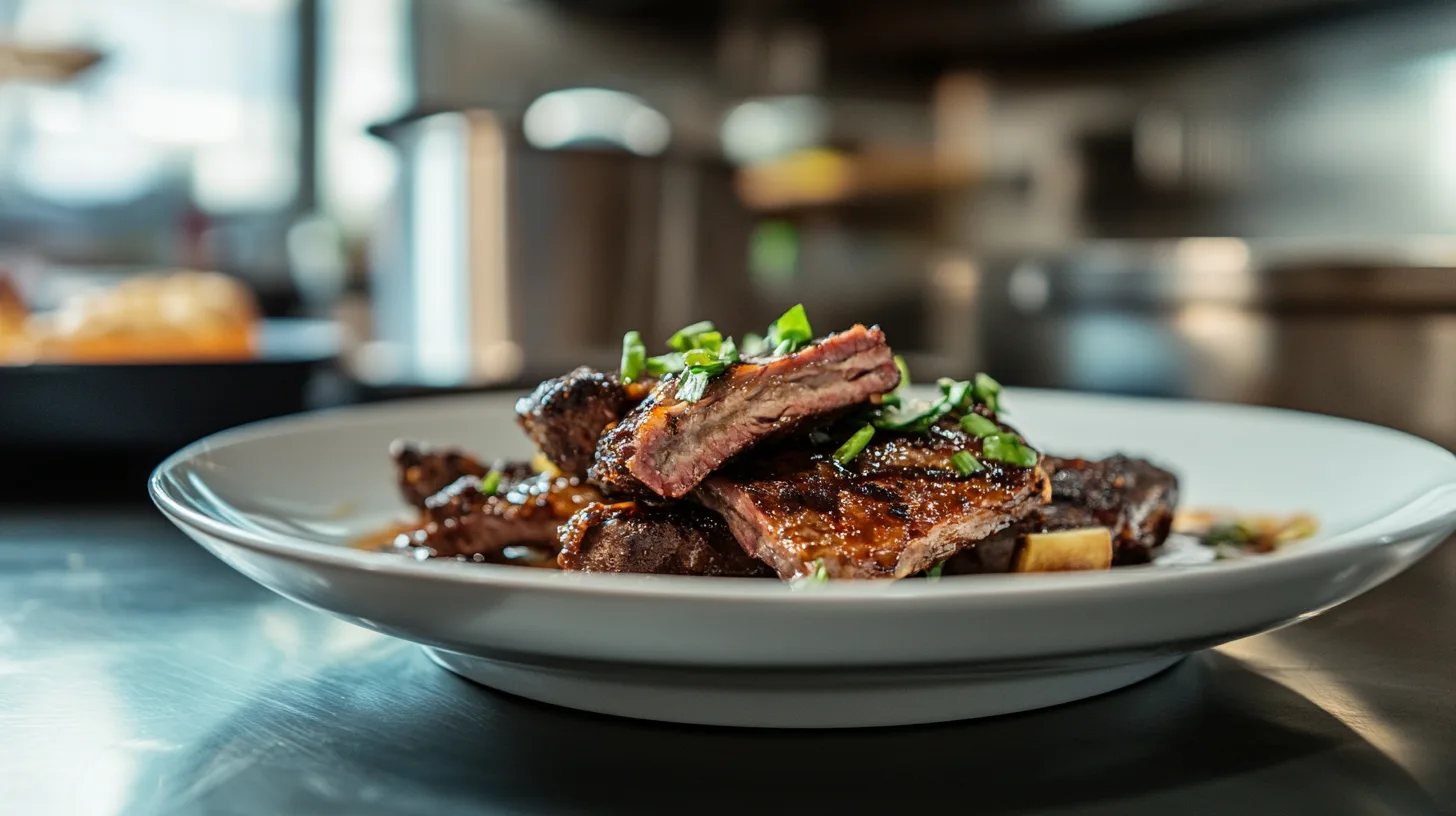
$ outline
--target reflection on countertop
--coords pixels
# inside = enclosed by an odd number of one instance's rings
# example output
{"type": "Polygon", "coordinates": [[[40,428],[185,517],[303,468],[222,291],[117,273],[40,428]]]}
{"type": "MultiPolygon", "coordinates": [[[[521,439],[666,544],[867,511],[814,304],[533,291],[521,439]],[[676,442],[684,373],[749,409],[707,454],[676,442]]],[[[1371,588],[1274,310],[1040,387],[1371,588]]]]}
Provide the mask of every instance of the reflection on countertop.
{"type": "Polygon", "coordinates": [[[184,539],[148,510],[46,513],[0,509],[0,639],[7,647],[0,678],[0,800],[24,813],[160,814],[245,813],[383,814],[509,812],[739,812],[755,807],[809,811],[899,810],[975,802],[978,813],[1439,813],[1455,805],[1452,686],[1456,681],[1456,631],[1408,622],[1438,619],[1456,596],[1456,549],[1447,547],[1408,574],[1325,617],[1194,657],[1133,689],[1049,710],[958,724],[851,732],[773,732],[691,728],[627,721],[552,708],[479,688],[435,668],[416,648],[273,597],[184,539]],[[883,785],[806,784],[802,775],[775,772],[807,763],[828,770],[872,764],[883,785]]]}

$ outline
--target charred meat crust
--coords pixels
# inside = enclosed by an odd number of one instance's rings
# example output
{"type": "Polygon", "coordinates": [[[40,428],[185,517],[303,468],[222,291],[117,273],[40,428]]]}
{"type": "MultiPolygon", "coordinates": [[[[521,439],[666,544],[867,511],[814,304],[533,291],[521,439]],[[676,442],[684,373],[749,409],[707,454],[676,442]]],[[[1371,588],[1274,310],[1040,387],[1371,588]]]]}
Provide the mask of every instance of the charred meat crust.
{"type": "Polygon", "coordinates": [[[666,378],[617,425],[606,432],[599,442],[591,477],[612,492],[641,495],[645,491],[667,498],[680,498],[730,458],[766,438],[799,426],[803,421],[861,403],[896,386],[900,376],[882,330],[857,325],[785,357],[744,362],[733,366],[710,382],[701,399],[690,403],[676,398],[677,377],[666,378]]]}
{"type": "MultiPolygon", "coordinates": [[[[405,440],[398,440],[390,445],[390,454],[396,465],[399,488],[406,502],[417,508],[424,508],[429,498],[465,476],[484,478],[491,468],[472,456],[454,448],[427,449],[405,440]]],[[[502,473],[501,491],[535,475],[528,462],[509,462],[498,465],[502,473]]]]}
{"type": "Polygon", "coordinates": [[[736,577],[773,577],[773,569],[744,553],[721,517],[707,509],[685,502],[660,505],[632,502],[612,504],[591,504],[576,513],[560,530],[561,551],[557,561],[562,569],[591,572],[634,573],[736,577]]]}
{"type": "Polygon", "coordinates": [[[1170,531],[1178,496],[1177,478],[1171,473],[1147,462],[1119,455],[1102,460],[1066,459],[1045,456],[1044,467],[1050,474],[1051,500],[1003,532],[960,553],[946,562],[945,574],[966,574],[1009,571],[1020,537],[1029,534],[1107,526],[1111,533],[1114,566],[1147,563],[1152,549],[1162,544],[1170,531]]]}
{"type": "Polygon", "coordinates": [[[585,477],[592,462],[598,441],[605,429],[621,420],[628,410],[646,396],[651,383],[621,384],[616,374],[598,372],[588,367],[580,367],[563,376],[544,381],[529,395],[520,399],[516,405],[517,421],[541,452],[567,476],[585,477]]]}
{"type": "Polygon", "coordinates": [[[1020,467],[984,460],[982,470],[963,477],[949,460],[959,449],[979,454],[980,440],[960,430],[955,420],[945,420],[925,434],[880,433],[847,467],[838,465],[825,451],[832,451],[835,439],[818,451],[800,446],[756,454],[707,479],[694,495],[705,505],[721,513],[745,550],[770,564],[785,579],[811,574],[821,559],[830,578],[902,578],[914,574],[1007,527],[1042,505],[1050,489],[1041,467],[1020,467]]]}
{"type": "Polygon", "coordinates": [[[401,535],[395,547],[433,558],[471,558],[497,555],[505,546],[517,544],[555,545],[559,526],[583,506],[602,499],[598,490],[570,477],[553,477],[542,474],[516,484],[507,491],[486,496],[479,478],[467,475],[430,498],[424,508],[422,525],[417,531],[401,535]]]}
{"type": "Polygon", "coordinates": [[[1037,514],[1046,531],[1091,526],[1105,526],[1111,530],[1114,552],[1114,565],[1145,563],[1150,559],[1150,551],[1164,542],[1170,532],[1178,498],[1178,482],[1175,475],[1146,461],[1119,455],[1101,460],[1048,458],[1047,468],[1051,473],[1052,503],[1037,514]]]}

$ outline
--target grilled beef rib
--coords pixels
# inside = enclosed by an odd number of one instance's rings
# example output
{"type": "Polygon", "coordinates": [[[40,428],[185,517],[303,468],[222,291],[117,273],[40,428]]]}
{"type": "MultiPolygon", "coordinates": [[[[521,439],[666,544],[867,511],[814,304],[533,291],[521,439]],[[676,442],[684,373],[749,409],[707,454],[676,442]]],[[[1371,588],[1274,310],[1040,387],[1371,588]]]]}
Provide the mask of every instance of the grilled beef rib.
{"type": "Polygon", "coordinates": [[[1178,498],[1177,476],[1142,460],[1119,455],[1100,460],[1047,458],[1046,464],[1052,483],[1052,502],[1028,519],[1027,523],[1040,523],[1047,531],[1100,525],[1110,529],[1114,550],[1114,565],[1144,563],[1149,560],[1151,549],[1162,544],[1170,532],[1178,498]]]}
{"type": "Polygon", "coordinates": [[[424,556],[483,560],[512,544],[555,544],[558,528],[579,509],[602,498],[598,490],[570,477],[541,474],[514,485],[508,490],[488,495],[483,492],[481,481],[473,476],[463,477],[426,501],[422,526],[414,532],[401,535],[395,546],[424,556]]]}
{"type": "MultiPolygon", "coordinates": [[[[465,476],[483,478],[490,471],[489,467],[471,455],[452,448],[426,449],[402,439],[391,444],[390,453],[396,465],[399,488],[404,499],[412,506],[424,509],[429,498],[465,476]]],[[[523,461],[500,464],[502,479],[500,490],[504,491],[535,474],[531,466],[523,461]]]]}
{"type": "Polygon", "coordinates": [[[586,367],[580,367],[563,376],[544,381],[529,395],[520,399],[516,405],[518,422],[540,451],[567,476],[585,477],[592,462],[599,438],[608,427],[620,421],[627,411],[645,397],[652,383],[621,384],[616,374],[605,374],[586,367]]]}
{"type": "Polygon", "coordinates": [[[1145,461],[1120,455],[1101,460],[1043,458],[1043,467],[1050,474],[1051,502],[1030,512],[1024,519],[988,540],[968,548],[946,562],[944,574],[966,574],[1010,571],[1022,535],[1106,526],[1111,534],[1114,566],[1148,562],[1151,549],[1162,544],[1170,531],[1178,496],[1177,476],[1145,461]]]}
{"type": "Polygon", "coordinates": [[[845,433],[817,448],[800,443],[753,453],[705,480],[694,496],[722,515],[745,550],[773,566],[782,579],[812,575],[821,560],[830,578],[903,578],[920,571],[1018,521],[1044,502],[1049,482],[1040,467],[1021,467],[982,459],[983,469],[964,477],[951,462],[952,455],[962,450],[980,454],[980,440],[962,430],[954,419],[944,418],[927,433],[879,433],[858,456],[842,467],[830,455],[845,433]]]}
{"type": "Polygon", "coordinates": [[[621,423],[605,433],[598,444],[591,477],[612,492],[641,494],[644,489],[663,497],[680,498],[726,461],[764,438],[791,429],[805,420],[855,405],[896,387],[900,375],[881,329],[856,325],[784,357],[748,360],[734,365],[711,381],[700,399],[690,403],[677,398],[678,377],[665,377],[642,403],[628,413],[621,423]]]}
{"type": "Polygon", "coordinates": [[[775,573],[765,564],[745,554],[720,516],[710,510],[684,501],[661,505],[632,502],[610,504],[592,504],[579,511],[560,530],[561,551],[557,561],[562,569],[592,572],[637,573],[739,577],[772,577],[775,573]]]}

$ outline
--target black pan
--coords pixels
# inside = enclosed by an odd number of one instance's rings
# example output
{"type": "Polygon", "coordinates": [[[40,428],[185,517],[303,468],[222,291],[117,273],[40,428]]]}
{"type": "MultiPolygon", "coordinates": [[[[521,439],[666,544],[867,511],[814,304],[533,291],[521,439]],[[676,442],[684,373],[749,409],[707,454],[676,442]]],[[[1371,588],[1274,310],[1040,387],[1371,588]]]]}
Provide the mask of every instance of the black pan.
{"type": "Polygon", "coordinates": [[[284,319],[265,321],[260,332],[260,354],[253,360],[218,362],[96,364],[42,364],[0,367],[0,448],[51,449],[83,448],[169,450],[221,429],[310,408],[310,383],[336,361],[340,346],[338,328],[327,321],[284,319]]]}

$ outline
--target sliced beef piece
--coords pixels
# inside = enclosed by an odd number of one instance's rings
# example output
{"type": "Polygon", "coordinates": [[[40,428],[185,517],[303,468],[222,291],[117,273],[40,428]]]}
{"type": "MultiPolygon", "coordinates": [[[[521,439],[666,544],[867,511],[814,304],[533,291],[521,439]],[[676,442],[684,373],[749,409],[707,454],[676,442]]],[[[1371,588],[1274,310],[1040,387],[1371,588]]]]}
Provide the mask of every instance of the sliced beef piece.
{"type": "Polygon", "coordinates": [[[424,508],[422,526],[413,532],[401,535],[396,541],[396,549],[409,550],[417,557],[448,557],[482,561],[492,559],[508,545],[554,545],[559,527],[579,509],[602,498],[598,490],[571,477],[553,477],[543,474],[518,483],[508,490],[490,495],[483,493],[480,479],[473,476],[463,477],[429,499],[424,508]]]}
{"type": "Polygon", "coordinates": [[[1114,565],[1141,563],[1149,561],[1151,549],[1162,544],[1170,531],[1178,498],[1178,481],[1175,475],[1146,461],[1119,455],[1100,460],[1047,458],[1046,468],[1051,473],[1052,503],[1036,515],[1046,531],[1089,526],[1103,526],[1110,528],[1114,549],[1114,565]],[[1096,523],[1085,523],[1089,515],[1096,523]]]}
{"type": "Polygon", "coordinates": [[[587,367],[580,367],[563,376],[543,382],[530,394],[516,403],[518,422],[540,451],[566,475],[585,477],[592,462],[597,443],[604,430],[620,421],[627,412],[644,398],[655,381],[623,385],[615,373],[602,373],[587,367]]]}
{"type": "MultiPolygon", "coordinates": [[[[422,509],[429,498],[465,476],[484,478],[492,467],[471,456],[456,449],[426,449],[401,439],[391,444],[390,453],[396,465],[400,490],[407,503],[422,509]]],[[[530,463],[520,462],[498,463],[503,475],[501,486],[502,491],[534,475],[530,463]]]]}
{"type": "Polygon", "coordinates": [[[562,569],[592,572],[635,573],[739,577],[774,577],[773,569],[744,553],[720,515],[691,503],[650,504],[634,502],[590,505],[578,512],[559,530],[562,548],[557,560],[562,569]]]}
{"type": "Polygon", "coordinates": [[[605,434],[598,445],[591,477],[612,492],[641,494],[643,490],[672,499],[684,496],[725,461],[767,437],[795,427],[803,421],[855,405],[896,387],[900,376],[882,331],[858,325],[781,358],[757,359],[737,364],[711,381],[701,399],[690,403],[677,399],[678,377],[669,376],[656,386],[646,400],[605,434]]]}
{"type": "Polygon", "coordinates": [[[846,435],[842,431],[821,446],[795,445],[751,454],[705,480],[694,496],[722,515],[745,550],[772,565],[783,579],[811,575],[821,559],[830,578],[901,578],[910,576],[1013,524],[1044,503],[1050,486],[1040,466],[1022,467],[982,459],[983,470],[963,476],[955,469],[950,457],[961,449],[980,456],[980,440],[962,431],[953,419],[944,419],[927,433],[878,433],[862,453],[845,466],[838,465],[830,455],[846,435]]]}
{"type": "Polygon", "coordinates": [[[961,574],[1009,571],[1019,539],[1026,534],[1106,526],[1111,532],[1114,566],[1148,562],[1151,549],[1162,544],[1170,531],[1177,501],[1178,489],[1176,476],[1143,460],[1116,456],[1098,461],[1045,457],[1042,465],[1050,473],[1051,501],[1001,533],[960,553],[945,563],[944,574],[961,574]]]}

